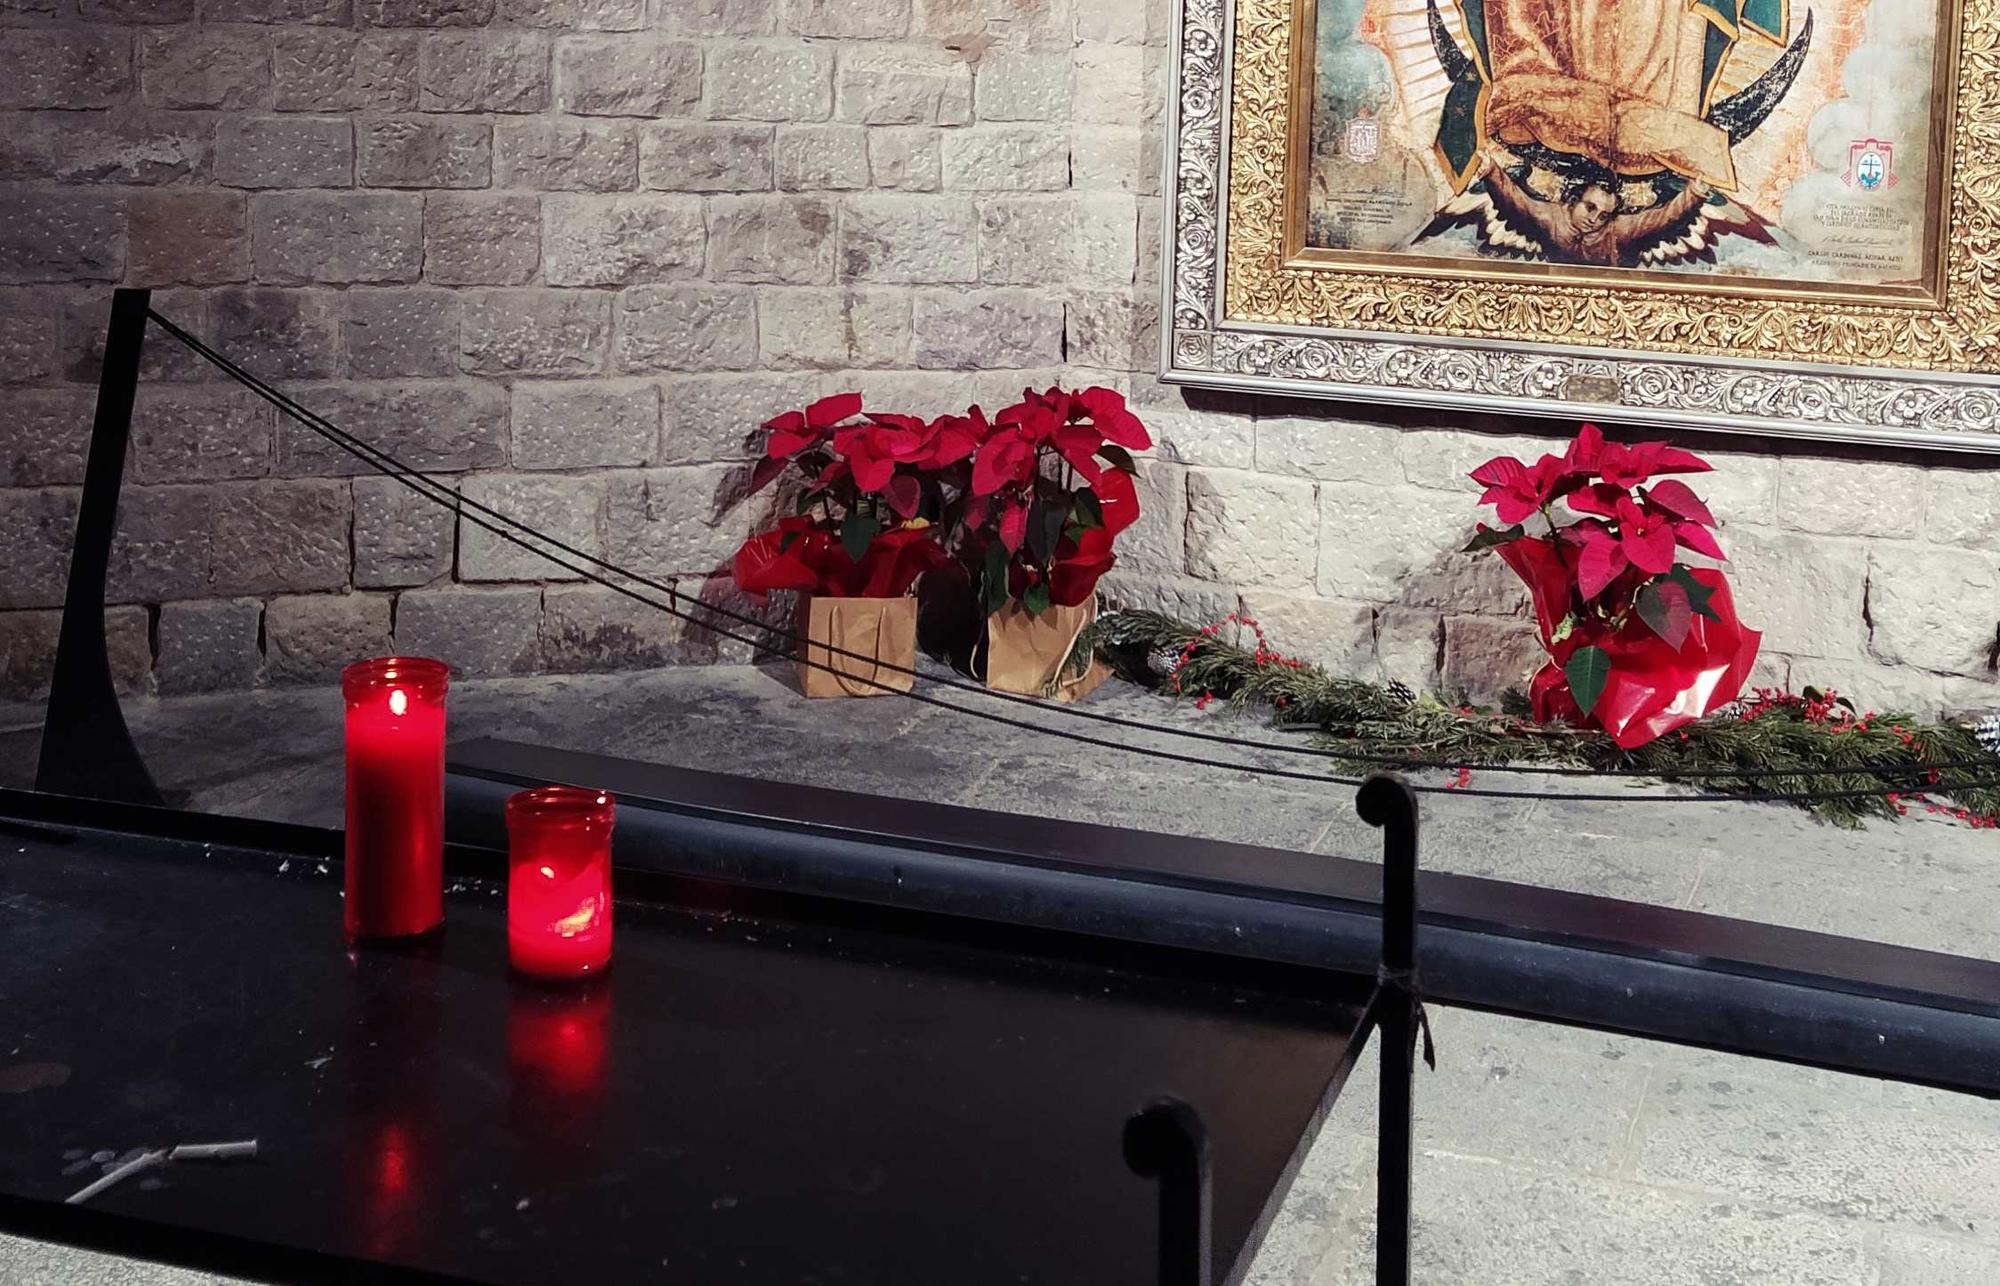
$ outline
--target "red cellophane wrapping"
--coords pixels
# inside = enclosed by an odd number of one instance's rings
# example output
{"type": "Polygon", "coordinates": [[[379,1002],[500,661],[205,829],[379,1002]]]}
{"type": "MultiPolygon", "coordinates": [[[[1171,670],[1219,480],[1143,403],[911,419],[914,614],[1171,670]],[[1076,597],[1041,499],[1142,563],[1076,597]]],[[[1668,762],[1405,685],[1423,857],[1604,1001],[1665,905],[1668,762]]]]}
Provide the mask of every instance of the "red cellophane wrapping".
{"type": "Polygon", "coordinates": [[[1497,546],[1497,552],[1529,587],[1542,643],[1553,659],[1534,675],[1530,688],[1531,711],[1537,722],[1562,721],[1582,727],[1595,722],[1623,748],[1632,749],[1708,714],[1738,697],[1757,654],[1762,634],[1741,625],[1726,579],[1718,569],[1691,568],[1693,578],[1713,591],[1707,603],[1717,620],[1696,613],[1684,643],[1677,651],[1635,617],[1615,632],[1602,622],[1584,622],[1558,643],[1553,634],[1569,611],[1572,577],[1553,541],[1527,536],[1497,546]],[[1573,697],[1562,667],[1576,650],[1592,645],[1605,649],[1611,661],[1609,678],[1592,714],[1584,717],[1573,697]]]}

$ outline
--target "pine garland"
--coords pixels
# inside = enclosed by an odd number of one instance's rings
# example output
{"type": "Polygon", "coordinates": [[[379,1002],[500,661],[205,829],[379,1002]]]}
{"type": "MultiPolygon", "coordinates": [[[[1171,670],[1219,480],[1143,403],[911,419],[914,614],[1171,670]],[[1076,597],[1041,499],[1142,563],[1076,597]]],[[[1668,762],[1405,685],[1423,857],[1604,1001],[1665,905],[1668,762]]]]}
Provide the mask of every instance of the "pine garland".
{"type": "Polygon", "coordinates": [[[1445,763],[1475,766],[1516,763],[1658,774],[1712,791],[1754,796],[1879,790],[1862,798],[1791,800],[1830,822],[1851,827],[1867,816],[1898,817],[1916,807],[1954,815],[1974,825],[2000,827],[2000,786],[1971,784],[2000,778],[2000,755],[1984,747],[1973,726],[1927,723],[1904,713],[1858,712],[1835,694],[1764,692],[1632,751],[1624,750],[1601,731],[1532,723],[1523,708],[1482,709],[1363,680],[1339,677],[1271,650],[1255,622],[1240,618],[1198,629],[1151,611],[1117,611],[1100,616],[1095,633],[1099,652],[1128,680],[1167,689],[1206,705],[1213,700],[1269,708],[1276,725],[1319,729],[1314,744],[1327,750],[1332,762],[1349,769],[1445,763]],[[1254,649],[1223,640],[1223,625],[1242,624],[1257,635],[1254,649]],[[1775,770],[1806,769],[1750,778],[1698,776],[1717,769],[1775,770]],[[1159,673],[1158,656],[1175,657],[1168,674],[1159,673]],[[1975,768],[1931,768],[1942,763],[1974,763],[1975,768]]]}

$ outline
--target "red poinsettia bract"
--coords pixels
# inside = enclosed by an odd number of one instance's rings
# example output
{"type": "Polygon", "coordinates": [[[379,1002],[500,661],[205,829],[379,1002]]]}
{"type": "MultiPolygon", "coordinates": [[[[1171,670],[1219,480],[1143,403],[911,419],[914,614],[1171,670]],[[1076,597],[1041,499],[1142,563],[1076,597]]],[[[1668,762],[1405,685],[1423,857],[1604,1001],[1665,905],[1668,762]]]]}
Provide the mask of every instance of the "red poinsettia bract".
{"type": "Polygon", "coordinates": [[[1561,456],[1543,455],[1533,467],[1511,457],[1497,457],[1470,473],[1506,528],[1481,526],[1469,549],[1494,548],[1529,587],[1541,639],[1551,658],[1529,689],[1537,718],[1597,723],[1629,749],[1734,700],[1755,656],[1761,636],[1738,623],[1726,580],[1719,570],[1689,567],[1678,560],[1681,548],[1721,561],[1726,556],[1711,531],[1717,520],[1691,487],[1668,474],[1707,472],[1710,464],[1687,451],[1658,442],[1608,443],[1595,426],[1586,424],[1561,456]],[[1523,523],[1539,514],[1547,534],[1529,534],[1523,523]],[[1578,516],[1565,524],[1555,516],[1558,501],[1578,516]]]}

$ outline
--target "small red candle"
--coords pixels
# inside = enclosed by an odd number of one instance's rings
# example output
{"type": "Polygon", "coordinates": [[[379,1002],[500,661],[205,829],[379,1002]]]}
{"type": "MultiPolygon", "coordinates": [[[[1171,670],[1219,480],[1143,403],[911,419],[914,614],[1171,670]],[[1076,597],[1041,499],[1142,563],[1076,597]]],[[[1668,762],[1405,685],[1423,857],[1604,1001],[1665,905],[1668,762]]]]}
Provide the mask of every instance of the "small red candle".
{"type": "Polygon", "coordinates": [[[609,962],[612,940],[610,843],[615,805],[608,793],[565,786],[549,786],[514,794],[505,806],[510,842],[508,921],[510,962],[521,972],[543,978],[577,978],[601,972],[609,962]]]}
{"type": "Polygon", "coordinates": [[[436,928],[443,920],[443,789],[447,666],[435,659],[391,657],[353,663],[342,672],[346,746],[345,929],[351,937],[394,937],[421,934],[436,928]]]}

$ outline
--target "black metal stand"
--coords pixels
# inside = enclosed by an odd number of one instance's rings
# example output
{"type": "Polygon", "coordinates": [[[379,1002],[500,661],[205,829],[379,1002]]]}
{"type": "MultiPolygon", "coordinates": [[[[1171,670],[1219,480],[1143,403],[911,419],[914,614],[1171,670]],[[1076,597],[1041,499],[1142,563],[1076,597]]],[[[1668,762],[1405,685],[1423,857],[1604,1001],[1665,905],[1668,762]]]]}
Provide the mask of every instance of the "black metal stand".
{"type": "Polygon", "coordinates": [[[150,299],[148,289],[120,289],[114,292],[95,414],[36,777],[36,790],[154,805],[164,802],[129,735],[112,679],[106,641],[105,604],[108,568],[150,299]]]}
{"type": "Polygon", "coordinates": [[[1158,1280],[1161,1286],[1208,1286],[1212,1279],[1211,1222],[1211,1187],[1207,1132],[1199,1115],[1185,1102],[1168,1098],[1129,1119],[1125,1130],[1124,1151],[1128,1165],[1137,1173],[1159,1179],[1159,1243],[1158,1280]]]}
{"type": "Polygon", "coordinates": [[[1376,773],[1364,783],[1357,796],[1357,810],[1364,821],[1384,831],[1381,968],[1374,1016],[1380,1035],[1380,1095],[1378,1117],[1377,1286],[1406,1286],[1410,1279],[1410,1224],[1413,1150],[1412,1127],[1413,1080],[1417,1038],[1422,1021],[1416,950],[1418,811],[1416,796],[1399,776],[1376,773]]]}

